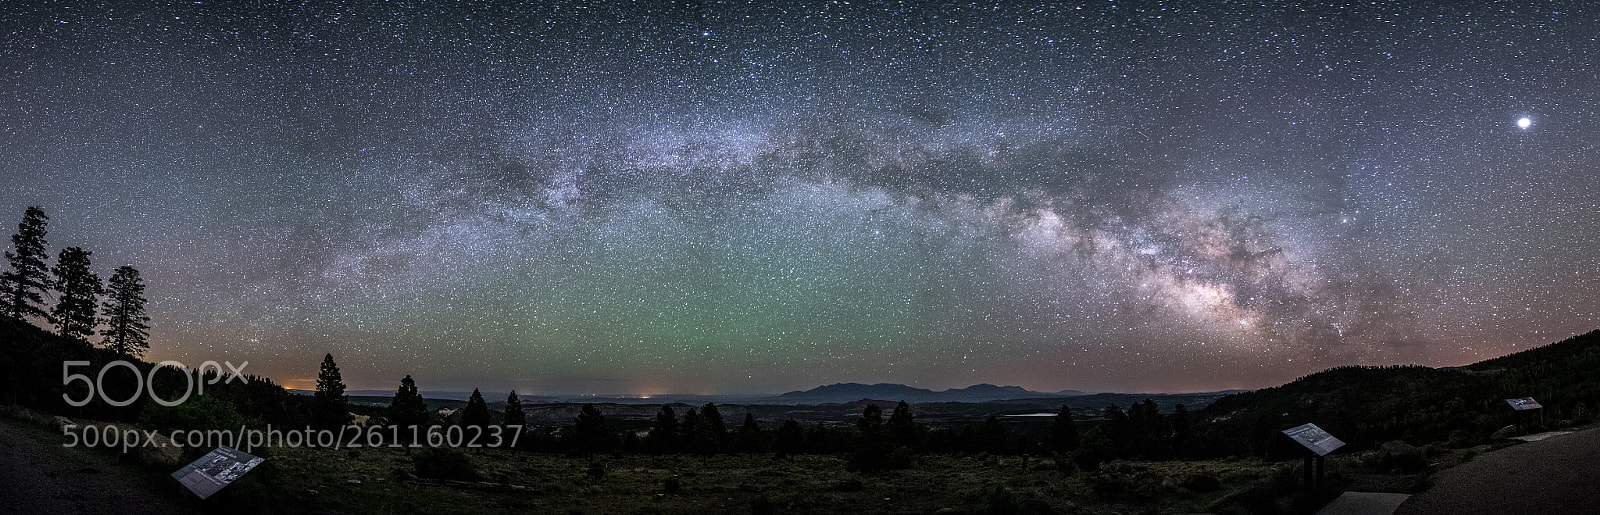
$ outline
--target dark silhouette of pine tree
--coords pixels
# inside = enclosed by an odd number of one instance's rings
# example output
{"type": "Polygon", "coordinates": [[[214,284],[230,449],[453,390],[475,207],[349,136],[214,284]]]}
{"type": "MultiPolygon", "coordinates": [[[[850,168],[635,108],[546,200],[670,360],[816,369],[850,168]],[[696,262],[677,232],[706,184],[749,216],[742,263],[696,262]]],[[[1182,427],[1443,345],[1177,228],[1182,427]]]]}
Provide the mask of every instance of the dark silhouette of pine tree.
{"type": "Polygon", "coordinates": [[[887,427],[889,438],[894,444],[912,448],[918,447],[918,428],[909,409],[909,405],[905,401],[900,401],[891,414],[888,420],[887,427]]]}
{"type": "Polygon", "coordinates": [[[600,411],[591,404],[584,404],[581,408],[579,416],[575,420],[572,434],[576,448],[586,456],[592,464],[594,453],[605,452],[611,448],[615,439],[609,424],[600,411]]]}
{"type": "Polygon", "coordinates": [[[491,421],[491,416],[485,401],[477,388],[475,388],[462,412],[460,420],[461,425],[466,426],[476,426],[482,428],[487,432],[487,427],[491,421]]]}
{"type": "Polygon", "coordinates": [[[695,452],[699,452],[699,450],[694,448],[697,434],[703,431],[698,427],[704,424],[698,412],[695,408],[691,407],[686,411],[682,422],[679,426],[680,434],[679,442],[684,450],[695,452]]]}
{"type": "Polygon", "coordinates": [[[1166,459],[1171,449],[1169,432],[1164,417],[1159,414],[1157,405],[1151,399],[1146,399],[1141,402],[1133,404],[1128,411],[1129,434],[1132,456],[1140,459],[1153,460],[1166,459]]]}
{"type": "Polygon", "coordinates": [[[774,441],[774,450],[777,458],[790,458],[804,449],[804,429],[796,420],[788,419],[778,429],[774,441]]]}
{"type": "Polygon", "coordinates": [[[141,356],[148,347],[148,324],[150,320],[145,311],[144,285],[137,270],[130,266],[123,266],[116,269],[109,281],[106,291],[107,297],[102,308],[107,328],[100,334],[105,338],[101,341],[107,348],[122,355],[134,357],[141,356]]]}
{"type": "Polygon", "coordinates": [[[1118,457],[1129,458],[1132,454],[1132,441],[1130,437],[1130,429],[1129,416],[1119,407],[1113,405],[1106,408],[1103,415],[1106,421],[1103,425],[1106,436],[1110,441],[1113,454],[1118,457]]]}
{"type": "Polygon", "coordinates": [[[94,334],[94,329],[98,324],[96,313],[98,297],[103,291],[99,277],[90,270],[90,252],[77,247],[68,247],[59,253],[57,264],[52,270],[55,277],[54,286],[60,294],[55,307],[51,310],[50,319],[56,326],[61,337],[87,342],[87,337],[94,334]]]}
{"type": "Polygon", "coordinates": [[[996,416],[990,414],[978,428],[975,435],[976,443],[982,451],[994,454],[1002,454],[1010,452],[1010,434],[996,416]]]}
{"type": "Polygon", "coordinates": [[[851,470],[869,473],[898,468],[903,468],[910,465],[909,452],[892,444],[889,440],[889,431],[883,420],[881,408],[874,404],[869,404],[863,411],[863,415],[857,422],[858,435],[853,443],[847,466],[851,470]]]}
{"type": "Polygon", "coordinates": [[[883,436],[884,426],[882,411],[876,404],[870,404],[863,409],[863,414],[858,420],[856,426],[863,436],[876,438],[883,436]]]}
{"type": "Polygon", "coordinates": [[[522,408],[521,402],[514,389],[509,393],[504,410],[504,424],[514,426],[526,426],[526,415],[522,408]]]}
{"type": "Polygon", "coordinates": [[[1054,419],[1050,431],[1050,446],[1051,450],[1064,453],[1074,451],[1079,445],[1079,436],[1076,426],[1071,416],[1070,408],[1063,406],[1054,419]]]}
{"type": "Polygon", "coordinates": [[[14,251],[4,252],[11,268],[0,275],[0,286],[2,290],[4,315],[23,322],[28,316],[45,317],[43,294],[50,284],[46,264],[46,227],[48,218],[39,207],[28,207],[23,220],[19,224],[17,233],[12,236],[14,251]]]}
{"type": "Polygon", "coordinates": [[[660,453],[675,452],[679,450],[680,430],[675,411],[670,405],[664,404],[656,416],[656,424],[651,429],[648,435],[648,446],[651,451],[660,453]]]}
{"type": "Polygon", "coordinates": [[[717,407],[714,403],[707,403],[700,411],[701,423],[695,426],[696,431],[691,440],[691,444],[696,452],[707,455],[717,453],[723,450],[727,435],[726,424],[717,407]]]}
{"type": "Polygon", "coordinates": [[[396,425],[422,425],[427,423],[429,416],[424,399],[420,394],[418,388],[410,375],[406,375],[401,381],[396,393],[392,399],[389,411],[389,422],[396,425]]]}
{"type": "Polygon", "coordinates": [[[747,414],[738,433],[739,445],[741,451],[748,453],[755,453],[764,452],[764,447],[763,436],[758,424],[751,413],[747,414]]]}
{"type": "Polygon", "coordinates": [[[1170,423],[1172,430],[1172,442],[1173,456],[1179,459],[1184,459],[1184,448],[1190,436],[1191,431],[1189,419],[1189,414],[1186,408],[1183,404],[1178,404],[1174,407],[1174,411],[1170,418],[1170,423]]]}
{"type": "Polygon", "coordinates": [[[326,355],[319,372],[316,389],[312,399],[311,410],[312,425],[320,428],[331,429],[348,424],[351,418],[345,389],[339,369],[330,353],[326,355]]]}
{"type": "MultiPolygon", "coordinates": [[[[410,442],[414,432],[419,441],[425,438],[424,431],[430,417],[424,400],[410,375],[406,375],[401,381],[388,409],[388,423],[400,428],[399,435],[403,441],[410,442]]],[[[406,447],[408,455],[410,447],[406,447]]]]}

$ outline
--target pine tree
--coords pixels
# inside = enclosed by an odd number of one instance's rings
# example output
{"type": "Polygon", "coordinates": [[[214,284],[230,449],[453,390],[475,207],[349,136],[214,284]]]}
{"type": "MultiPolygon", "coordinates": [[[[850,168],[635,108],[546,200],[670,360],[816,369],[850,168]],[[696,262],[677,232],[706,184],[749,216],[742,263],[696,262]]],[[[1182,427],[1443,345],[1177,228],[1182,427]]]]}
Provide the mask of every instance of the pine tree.
{"type": "Polygon", "coordinates": [[[313,424],[319,428],[332,429],[349,423],[351,417],[345,389],[339,369],[330,353],[326,355],[319,372],[316,389],[311,404],[313,424]]]}
{"type": "Polygon", "coordinates": [[[706,454],[713,454],[721,451],[727,436],[726,424],[717,407],[714,403],[707,403],[700,411],[701,423],[695,426],[696,432],[692,441],[696,451],[706,454]]]}
{"type": "Polygon", "coordinates": [[[1178,404],[1174,407],[1174,411],[1170,418],[1172,429],[1173,450],[1174,456],[1179,459],[1183,459],[1185,445],[1190,436],[1191,429],[1189,423],[1189,414],[1186,408],[1183,404],[1178,404]]]}
{"type": "Polygon", "coordinates": [[[4,315],[23,322],[28,316],[45,317],[43,294],[49,286],[46,263],[46,227],[48,218],[39,207],[28,207],[23,220],[19,224],[17,233],[12,236],[14,251],[4,252],[11,268],[0,275],[0,284],[3,288],[4,315]]]}
{"type": "Polygon", "coordinates": [[[1076,426],[1072,418],[1070,409],[1064,405],[1055,417],[1050,430],[1050,446],[1052,450],[1065,453],[1075,450],[1079,443],[1079,437],[1076,426]]]}
{"type": "Polygon", "coordinates": [[[680,435],[680,430],[675,412],[670,405],[664,404],[656,417],[656,424],[650,431],[648,438],[650,448],[655,452],[675,452],[679,449],[680,435]]]}
{"type": "Polygon", "coordinates": [[[751,453],[757,453],[764,451],[761,431],[756,421],[751,413],[747,413],[738,434],[739,440],[739,446],[744,452],[751,453]]]}
{"type": "MultiPolygon", "coordinates": [[[[406,375],[401,381],[388,409],[388,420],[390,424],[401,429],[398,433],[403,440],[410,441],[414,432],[418,439],[424,438],[424,427],[429,422],[429,415],[425,402],[411,376],[406,375]]],[[[410,448],[406,447],[408,455],[410,448]]]]}
{"type": "Polygon", "coordinates": [[[50,313],[50,319],[58,327],[58,333],[63,337],[86,342],[89,335],[93,335],[98,322],[96,316],[97,298],[103,290],[99,277],[90,270],[90,252],[77,247],[69,247],[60,252],[56,265],[52,270],[55,277],[54,286],[60,293],[57,304],[50,313]]]}
{"type": "Polygon", "coordinates": [[[1133,441],[1130,437],[1131,427],[1129,417],[1120,407],[1112,405],[1106,408],[1103,415],[1107,421],[1102,425],[1105,429],[1115,456],[1125,458],[1133,457],[1131,446],[1133,441]]]}
{"type": "Polygon", "coordinates": [[[462,412],[460,420],[460,425],[469,427],[474,426],[482,428],[486,431],[491,421],[490,413],[485,401],[478,389],[475,388],[462,412]]]}
{"type": "Polygon", "coordinates": [[[694,449],[695,439],[697,434],[703,431],[698,427],[704,424],[696,408],[690,407],[686,412],[682,422],[679,426],[680,436],[679,441],[684,448],[689,451],[698,451],[698,449],[694,449]]]}
{"type": "Polygon", "coordinates": [[[585,454],[592,464],[594,453],[608,451],[614,442],[614,435],[608,423],[601,412],[591,404],[584,404],[581,408],[579,416],[575,420],[573,435],[577,449],[585,454]]]}
{"type": "Polygon", "coordinates": [[[509,393],[504,411],[504,424],[512,426],[526,426],[526,415],[522,408],[521,402],[514,389],[509,393]]]}
{"type": "Polygon", "coordinates": [[[101,342],[109,349],[123,355],[135,357],[141,356],[148,347],[147,335],[149,318],[145,312],[144,285],[137,270],[130,266],[123,266],[116,269],[108,283],[107,296],[103,308],[107,328],[100,334],[105,337],[101,342]]]}
{"type": "Polygon", "coordinates": [[[788,458],[802,451],[804,444],[804,429],[798,422],[792,419],[787,419],[780,427],[777,432],[774,443],[774,448],[777,458],[788,458]]]}
{"type": "Polygon", "coordinates": [[[883,421],[881,409],[875,404],[869,404],[864,410],[862,415],[857,422],[857,427],[863,436],[875,438],[882,435],[883,429],[883,421]]]}
{"type": "Polygon", "coordinates": [[[1004,454],[1010,452],[1010,434],[996,416],[990,414],[979,427],[975,435],[976,441],[983,451],[995,454],[1004,454]]]}
{"type": "Polygon", "coordinates": [[[917,428],[907,402],[900,401],[893,411],[888,420],[887,428],[890,439],[896,444],[907,447],[917,447],[917,428]]]}

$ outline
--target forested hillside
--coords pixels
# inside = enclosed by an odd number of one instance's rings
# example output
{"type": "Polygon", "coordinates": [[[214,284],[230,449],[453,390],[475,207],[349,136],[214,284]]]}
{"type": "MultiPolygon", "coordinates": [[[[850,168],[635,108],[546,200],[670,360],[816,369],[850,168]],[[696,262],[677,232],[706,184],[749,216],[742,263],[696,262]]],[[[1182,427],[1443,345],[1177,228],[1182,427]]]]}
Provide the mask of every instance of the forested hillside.
{"type": "Polygon", "coordinates": [[[1297,452],[1287,440],[1275,436],[1281,429],[1312,422],[1358,448],[1370,448],[1395,438],[1420,443],[1448,440],[1453,431],[1465,431],[1455,436],[1481,440],[1518,419],[1504,399],[1532,396],[1545,406],[1541,422],[1545,428],[1591,422],[1600,398],[1600,330],[1549,345],[1463,367],[1437,369],[1418,366],[1369,367],[1339,367],[1307,376],[1284,385],[1225,397],[1202,410],[1195,451],[1206,455],[1253,454],[1279,458],[1297,452]]]}

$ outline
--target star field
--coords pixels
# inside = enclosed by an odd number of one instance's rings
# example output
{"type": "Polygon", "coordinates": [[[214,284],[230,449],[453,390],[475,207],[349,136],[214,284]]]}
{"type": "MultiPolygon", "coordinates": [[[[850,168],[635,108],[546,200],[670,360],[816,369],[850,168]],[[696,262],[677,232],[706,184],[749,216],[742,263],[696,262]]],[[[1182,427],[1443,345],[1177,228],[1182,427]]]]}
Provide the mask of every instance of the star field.
{"type": "Polygon", "coordinates": [[[986,382],[1042,390],[1188,391],[1263,387],[1340,364],[1462,364],[1561,339],[1600,326],[1600,203],[1596,202],[1600,11],[1581,2],[1364,3],[1126,2],[1050,4],[546,2],[316,2],[292,6],[170,1],[151,6],[88,2],[0,9],[0,214],[39,204],[50,216],[50,253],[70,245],[92,250],[97,271],[131,263],[144,273],[153,321],[151,359],[233,360],[294,387],[309,387],[322,352],[333,352],[353,388],[387,389],[408,373],[427,389],[485,388],[533,393],[769,393],[844,381],[905,383],[937,389],[986,382]]]}

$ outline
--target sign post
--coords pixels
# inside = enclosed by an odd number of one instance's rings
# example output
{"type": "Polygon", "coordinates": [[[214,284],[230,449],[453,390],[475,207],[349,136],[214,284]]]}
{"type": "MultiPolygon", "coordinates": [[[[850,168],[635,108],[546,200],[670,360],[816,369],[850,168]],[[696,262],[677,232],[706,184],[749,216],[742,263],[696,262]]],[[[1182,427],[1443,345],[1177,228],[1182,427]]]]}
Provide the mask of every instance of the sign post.
{"type": "Polygon", "coordinates": [[[1308,492],[1314,492],[1324,478],[1325,455],[1346,444],[1313,424],[1308,423],[1300,426],[1281,431],[1292,440],[1298,443],[1308,451],[1304,459],[1304,483],[1308,492]]]}
{"type": "Polygon", "coordinates": [[[1532,431],[1532,420],[1536,414],[1540,416],[1542,421],[1542,406],[1532,397],[1506,399],[1506,401],[1518,415],[1518,428],[1520,432],[1527,433],[1532,431]]]}
{"type": "Polygon", "coordinates": [[[264,459],[222,445],[170,475],[202,499],[206,499],[264,461],[264,459]]]}

